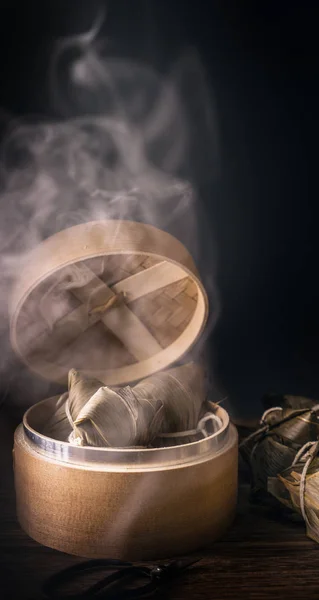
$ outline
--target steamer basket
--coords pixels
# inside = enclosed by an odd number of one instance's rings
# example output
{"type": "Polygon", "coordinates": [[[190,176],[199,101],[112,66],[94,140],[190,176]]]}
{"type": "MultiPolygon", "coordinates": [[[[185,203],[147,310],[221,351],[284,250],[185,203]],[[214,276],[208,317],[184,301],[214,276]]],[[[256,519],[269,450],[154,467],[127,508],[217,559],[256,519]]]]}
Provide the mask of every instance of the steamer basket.
{"type": "MultiPolygon", "coordinates": [[[[172,236],[151,226],[127,221],[104,221],[78,225],[60,232],[39,245],[27,258],[14,288],[11,304],[11,340],[16,353],[35,373],[48,380],[66,383],[69,368],[75,368],[111,386],[120,386],[139,380],[171,365],[187,353],[203,332],[208,312],[207,297],[192,259],[185,247],[172,236]]],[[[213,405],[224,426],[219,431],[199,441],[174,447],[155,449],[81,448],[46,437],[40,432],[55,408],[56,397],[38,403],[28,410],[15,434],[14,463],[18,519],[23,529],[38,542],[61,551],[85,557],[110,557],[134,560],[155,559],[194,551],[210,543],[224,532],[234,516],[237,492],[237,434],[224,410],[213,405]]]]}
{"type": "Polygon", "coordinates": [[[224,533],[234,517],[237,493],[237,432],[229,422],[228,413],[219,407],[216,413],[224,423],[222,429],[208,438],[178,447],[155,449],[109,449],[72,447],[68,444],[54,441],[41,435],[39,431],[54,408],[56,399],[50,399],[36,405],[27,411],[23,424],[16,430],[14,456],[18,518],[24,530],[34,539],[42,544],[64,552],[90,558],[110,557],[133,560],[150,560],[185,554],[210,544],[224,533]]]}
{"type": "Polygon", "coordinates": [[[202,333],[207,319],[207,297],[191,257],[185,247],[172,236],[149,225],[127,221],[104,221],[83,224],[62,231],[43,242],[28,257],[14,288],[11,303],[11,342],[15,351],[31,370],[52,381],[66,383],[69,369],[75,367],[109,385],[120,385],[141,379],[172,364],[186,353],[202,333]]]}

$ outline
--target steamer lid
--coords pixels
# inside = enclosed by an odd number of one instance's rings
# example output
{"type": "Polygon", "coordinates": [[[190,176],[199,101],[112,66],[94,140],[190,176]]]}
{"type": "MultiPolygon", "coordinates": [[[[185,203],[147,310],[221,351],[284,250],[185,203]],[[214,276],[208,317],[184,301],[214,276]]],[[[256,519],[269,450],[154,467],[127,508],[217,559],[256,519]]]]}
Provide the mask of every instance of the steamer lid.
{"type": "Polygon", "coordinates": [[[207,297],[191,257],[185,247],[171,235],[152,226],[134,222],[110,220],[86,223],[63,230],[44,241],[28,255],[15,284],[10,305],[10,318],[11,343],[16,353],[30,369],[46,379],[65,384],[69,369],[73,367],[80,370],[88,376],[95,377],[107,385],[122,385],[148,376],[170,365],[182,357],[198,339],[206,323],[208,310],[207,297]]]}

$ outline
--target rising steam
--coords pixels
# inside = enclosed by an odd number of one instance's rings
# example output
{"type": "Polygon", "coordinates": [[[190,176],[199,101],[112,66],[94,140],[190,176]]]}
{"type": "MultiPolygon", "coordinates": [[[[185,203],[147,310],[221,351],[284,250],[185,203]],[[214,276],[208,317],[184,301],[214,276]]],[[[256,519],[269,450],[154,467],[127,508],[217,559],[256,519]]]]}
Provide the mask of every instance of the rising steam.
{"type": "MultiPolygon", "coordinates": [[[[201,225],[198,219],[198,202],[190,173],[192,138],[196,129],[196,161],[206,166],[208,153],[215,158],[216,132],[202,69],[196,55],[190,53],[177,64],[166,78],[160,76],[150,67],[106,55],[95,45],[102,19],[101,15],[88,33],[58,42],[50,73],[50,91],[56,110],[62,116],[59,122],[12,124],[1,153],[0,249],[0,332],[2,336],[0,368],[3,373],[9,370],[10,356],[7,340],[9,291],[14,279],[21,268],[27,252],[49,236],[62,229],[81,222],[103,219],[130,219],[152,224],[173,234],[187,246],[198,264],[201,251],[201,225]],[[182,94],[186,81],[192,82],[187,97],[182,94]],[[197,120],[195,128],[192,110],[197,120]]],[[[210,298],[210,331],[216,320],[219,305],[210,264],[201,273],[210,298]]]]}

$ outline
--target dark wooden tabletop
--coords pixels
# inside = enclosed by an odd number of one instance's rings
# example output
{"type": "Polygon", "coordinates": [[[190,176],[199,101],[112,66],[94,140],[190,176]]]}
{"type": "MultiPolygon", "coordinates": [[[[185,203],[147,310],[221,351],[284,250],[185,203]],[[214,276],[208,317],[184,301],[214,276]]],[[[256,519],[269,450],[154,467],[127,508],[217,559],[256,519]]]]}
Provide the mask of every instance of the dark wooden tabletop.
{"type": "MultiPolygon", "coordinates": [[[[304,600],[308,598],[319,598],[319,546],[306,537],[302,523],[295,523],[249,503],[249,487],[245,483],[240,486],[238,511],[234,524],[223,539],[213,544],[202,554],[203,558],[198,564],[192,567],[168,589],[162,590],[158,597],[173,600],[232,599],[238,600],[242,598],[259,600],[274,599],[304,600]]],[[[69,556],[39,545],[29,538],[19,527],[16,518],[11,456],[12,440],[15,423],[0,413],[0,438],[1,442],[0,465],[1,471],[0,508],[0,556],[1,576],[0,599],[15,598],[38,600],[42,584],[49,575],[79,561],[76,557],[69,556]]]]}

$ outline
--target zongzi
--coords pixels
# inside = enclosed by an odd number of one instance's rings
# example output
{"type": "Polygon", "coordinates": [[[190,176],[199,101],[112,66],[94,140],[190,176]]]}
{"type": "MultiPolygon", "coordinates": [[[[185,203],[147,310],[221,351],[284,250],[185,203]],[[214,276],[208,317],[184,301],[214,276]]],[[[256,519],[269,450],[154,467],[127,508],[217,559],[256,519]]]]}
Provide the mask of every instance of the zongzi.
{"type": "Polygon", "coordinates": [[[296,457],[291,466],[275,477],[268,478],[268,491],[278,500],[287,507],[301,514],[305,522],[308,536],[318,543],[319,541],[319,442],[315,441],[306,443],[296,457]]]}
{"type": "Polygon", "coordinates": [[[79,445],[89,446],[112,447],[160,446],[184,443],[204,437],[206,424],[210,423],[212,431],[220,427],[217,417],[211,413],[207,414],[203,370],[192,362],[154,375],[143,380],[133,387],[127,386],[113,390],[94,379],[86,379],[73,368],[69,373],[68,385],[69,391],[61,397],[55,413],[45,427],[45,435],[79,445]]]}
{"type": "Polygon", "coordinates": [[[306,442],[317,440],[319,433],[319,422],[318,418],[319,406],[315,401],[300,397],[286,396],[266,397],[265,402],[270,407],[264,413],[260,422],[260,427],[240,443],[241,456],[250,464],[252,479],[252,495],[267,491],[269,477],[275,477],[282,471],[291,465],[297,453],[306,442]],[[277,407],[270,405],[276,403],[277,407]]]}

